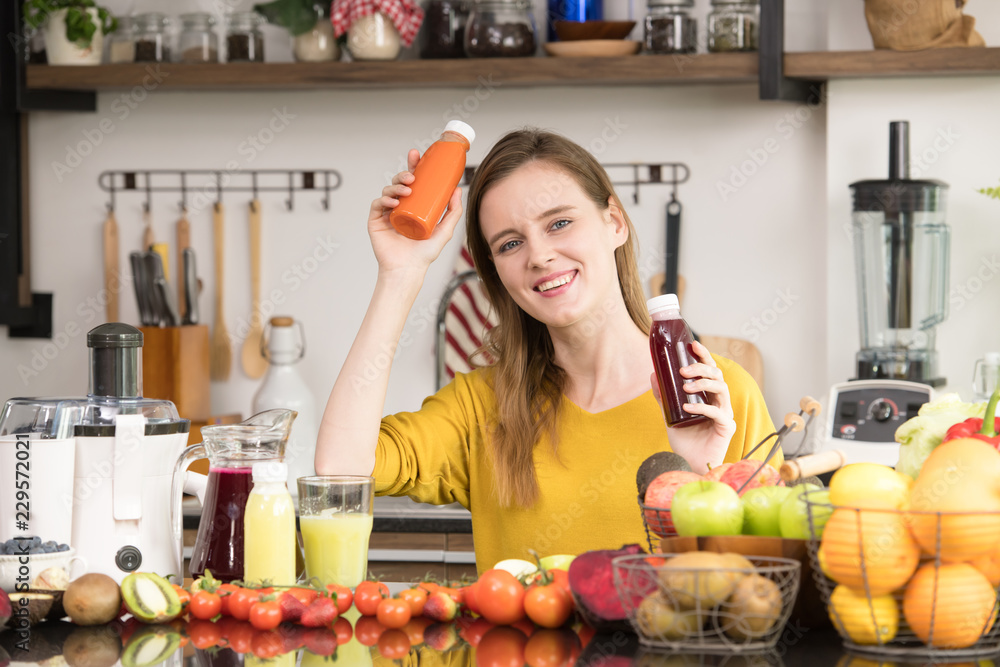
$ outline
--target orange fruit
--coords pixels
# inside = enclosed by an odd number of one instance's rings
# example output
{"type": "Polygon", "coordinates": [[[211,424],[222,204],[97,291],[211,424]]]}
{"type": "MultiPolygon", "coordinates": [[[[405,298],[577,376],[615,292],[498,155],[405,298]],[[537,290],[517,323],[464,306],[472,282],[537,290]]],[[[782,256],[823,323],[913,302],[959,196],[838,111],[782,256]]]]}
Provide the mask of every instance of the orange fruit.
{"type": "Polygon", "coordinates": [[[819,558],[825,573],[836,582],[862,592],[866,591],[872,596],[883,595],[901,587],[915,571],[919,562],[920,549],[907,528],[904,514],[893,511],[841,508],[835,509],[826,525],[819,550],[819,558]]]}
{"type": "Polygon", "coordinates": [[[899,610],[897,602],[892,595],[873,596],[870,601],[863,592],[855,591],[843,585],[838,585],[831,594],[829,608],[829,617],[840,634],[850,638],[854,643],[864,645],[886,644],[895,638],[899,627],[899,610]]]}
{"type": "Polygon", "coordinates": [[[933,563],[928,563],[918,569],[905,589],[903,600],[903,612],[908,625],[921,641],[931,646],[951,649],[968,647],[976,643],[984,633],[989,631],[995,620],[994,606],[996,601],[996,592],[984,575],[967,563],[942,564],[938,567],[933,563]]]}
{"type": "Polygon", "coordinates": [[[994,552],[972,560],[970,564],[985,576],[992,586],[996,587],[1000,586],[1000,552],[994,552]]]}

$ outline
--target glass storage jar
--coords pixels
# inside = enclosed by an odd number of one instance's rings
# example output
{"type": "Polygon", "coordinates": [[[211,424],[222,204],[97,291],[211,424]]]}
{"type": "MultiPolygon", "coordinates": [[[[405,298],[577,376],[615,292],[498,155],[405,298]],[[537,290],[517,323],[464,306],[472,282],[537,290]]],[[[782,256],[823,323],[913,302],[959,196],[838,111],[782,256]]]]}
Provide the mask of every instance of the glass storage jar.
{"type": "Polygon", "coordinates": [[[648,0],[648,12],[645,19],[644,42],[645,52],[657,54],[680,53],[694,53],[697,48],[697,20],[690,15],[690,11],[694,4],[694,0],[648,0]]]}
{"type": "Polygon", "coordinates": [[[420,34],[420,57],[425,59],[442,58],[465,58],[464,37],[469,15],[469,4],[463,0],[430,0],[427,6],[420,34]]]}
{"type": "Polygon", "coordinates": [[[188,13],[180,15],[181,27],[177,50],[179,63],[213,63],[218,62],[218,36],[215,31],[216,20],[210,13],[188,13]]]}
{"type": "Polygon", "coordinates": [[[263,36],[259,28],[265,21],[263,16],[255,12],[234,12],[227,17],[226,46],[226,56],[227,62],[264,62],[264,53],[263,36]]]}
{"type": "Polygon", "coordinates": [[[466,55],[470,57],[521,57],[534,56],[536,49],[536,35],[532,11],[532,3],[528,0],[474,0],[466,29],[464,42],[466,55]]]}
{"type": "Polygon", "coordinates": [[[135,61],[135,42],[134,21],[132,16],[120,16],[118,22],[116,30],[108,36],[108,62],[112,64],[131,63],[135,61]]]}
{"type": "Polygon", "coordinates": [[[382,60],[395,60],[401,52],[401,42],[399,34],[392,21],[382,11],[377,11],[361,17],[354,21],[348,30],[347,49],[355,60],[373,61],[382,60]]]}
{"type": "Polygon", "coordinates": [[[330,18],[324,11],[321,5],[317,3],[312,6],[317,21],[312,28],[304,33],[293,36],[293,51],[296,61],[303,62],[317,62],[337,60],[340,56],[340,49],[336,41],[330,18]]]}
{"type": "Polygon", "coordinates": [[[170,49],[167,29],[169,25],[169,21],[163,13],[152,12],[136,15],[133,20],[135,43],[134,62],[164,62],[170,60],[170,49]]]}
{"type": "Polygon", "coordinates": [[[712,9],[708,16],[708,51],[713,52],[744,51],[756,51],[758,47],[759,6],[757,0],[712,0],[712,9]]]}

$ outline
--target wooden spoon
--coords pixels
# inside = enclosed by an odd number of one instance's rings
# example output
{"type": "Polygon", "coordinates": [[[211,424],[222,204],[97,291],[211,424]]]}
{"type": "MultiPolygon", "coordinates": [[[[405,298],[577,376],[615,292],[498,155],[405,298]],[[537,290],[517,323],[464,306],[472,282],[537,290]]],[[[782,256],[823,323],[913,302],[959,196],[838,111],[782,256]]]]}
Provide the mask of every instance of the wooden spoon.
{"type": "Polygon", "coordinates": [[[191,237],[190,222],[187,216],[187,209],[183,207],[181,216],[176,225],[176,238],[177,266],[179,267],[177,283],[179,313],[183,321],[186,314],[185,283],[183,272],[184,265],[183,261],[184,249],[191,247],[191,237]]]}
{"type": "Polygon", "coordinates": [[[241,355],[243,369],[247,376],[254,379],[262,377],[268,368],[268,363],[261,353],[260,348],[263,332],[263,327],[260,309],[260,291],[261,229],[260,202],[255,199],[250,201],[249,222],[250,252],[251,286],[252,298],[251,326],[243,345],[241,355]]]}
{"type": "Polygon", "coordinates": [[[104,280],[104,288],[107,292],[106,313],[106,322],[119,322],[119,293],[122,286],[120,278],[119,253],[119,237],[116,219],[113,211],[109,211],[103,226],[104,280]]]}
{"type": "Polygon", "coordinates": [[[210,350],[210,379],[218,381],[224,381],[228,379],[231,368],[231,359],[232,351],[228,333],[225,326],[223,303],[223,281],[224,273],[223,269],[224,249],[224,211],[221,203],[216,203],[213,214],[213,225],[215,253],[215,270],[216,290],[214,324],[210,350]]]}

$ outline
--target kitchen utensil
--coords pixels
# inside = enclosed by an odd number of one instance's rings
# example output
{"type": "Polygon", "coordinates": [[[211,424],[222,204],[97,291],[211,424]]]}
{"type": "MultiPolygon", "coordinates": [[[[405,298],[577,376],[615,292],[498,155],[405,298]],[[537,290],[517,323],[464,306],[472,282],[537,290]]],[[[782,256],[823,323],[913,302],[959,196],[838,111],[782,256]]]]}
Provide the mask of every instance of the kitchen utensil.
{"type": "Polygon", "coordinates": [[[190,325],[199,324],[199,311],[197,299],[199,291],[199,282],[197,274],[195,251],[189,247],[184,249],[182,257],[183,271],[183,309],[182,324],[190,325]]]}
{"type": "Polygon", "coordinates": [[[170,277],[169,264],[169,245],[166,243],[154,243],[151,249],[154,252],[160,257],[160,263],[162,275],[168,282],[170,277]]]}
{"type": "Polygon", "coordinates": [[[130,253],[130,262],[132,270],[134,288],[139,312],[140,322],[142,326],[151,326],[155,325],[151,302],[149,300],[149,291],[144,260],[144,253],[138,251],[130,253]]]}
{"type": "Polygon", "coordinates": [[[203,426],[200,431],[204,442],[187,447],[176,460],[171,507],[177,558],[181,554],[183,529],[180,510],[181,492],[184,484],[205,483],[204,496],[198,530],[190,561],[190,574],[196,578],[209,569],[214,577],[223,581],[241,579],[243,575],[243,549],[244,545],[243,520],[245,507],[251,488],[251,468],[253,463],[266,460],[282,461],[296,411],[290,410],[270,410],[253,416],[240,424],[203,426]],[[196,473],[185,472],[193,461],[209,458],[209,474],[205,479],[196,473]]]}
{"type": "Polygon", "coordinates": [[[631,32],[636,25],[636,21],[589,20],[585,21],[569,20],[555,20],[552,25],[560,41],[603,40],[624,40],[631,32]]]}
{"type": "Polygon", "coordinates": [[[151,209],[147,208],[144,208],[143,218],[144,226],[142,251],[148,251],[151,249],[155,242],[152,225],[151,209]]]}
{"type": "Polygon", "coordinates": [[[163,323],[167,317],[166,306],[161,293],[157,285],[158,280],[162,277],[162,267],[160,255],[152,251],[143,254],[143,259],[145,266],[145,273],[147,282],[148,298],[151,305],[151,311],[153,315],[153,325],[159,325],[163,323]]]}
{"type": "Polygon", "coordinates": [[[164,277],[161,276],[156,279],[156,286],[159,293],[161,303],[163,304],[162,319],[164,326],[171,327],[178,326],[180,321],[173,293],[169,288],[169,284],[164,277]]]}
{"type": "Polygon", "coordinates": [[[864,380],[888,379],[921,382],[941,387],[946,381],[937,374],[937,355],[934,344],[936,327],[946,319],[949,297],[948,279],[950,230],[945,219],[945,196],[949,185],[935,180],[910,180],[908,122],[890,122],[889,180],[865,180],[850,184],[853,201],[852,221],[861,341],[861,348],[856,357],[857,378],[864,380]]]}
{"type": "Polygon", "coordinates": [[[113,210],[109,210],[103,225],[104,279],[104,289],[106,293],[106,320],[110,322],[119,321],[119,294],[122,285],[121,281],[119,259],[119,237],[116,219],[113,210]]]}
{"type": "Polygon", "coordinates": [[[682,276],[678,274],[679,258],[679,246],[682,206],[674,195],[666,206],[665,267],[664,273],[657,274],[651,279],[650,286],[651,295],[655,295],[672,293],[677,294],[681,306],[683,306],[683,295],[686,285],[682,276]]]}
{"type": "Polygon", "coordinates": [[[261,353],[261,343],[263,332],[263,326],[260,310],[260,293],[261,229],[260,202],[255,199],[250,201],[249,212],[250,262],[251,276],[251,309],[250,329],[243,344],[241,353],[242,367],[247,376],[255,379],[263,376],[267,369],[268,363],[261,353]]]}
{"type": "Polygon", "coordinates": [[[223,267],[224,253],[224,212],[222,202],[217,202],[214,207],[213,216],[213,229],[215,252],[215,274],[216,284],[215,315],[212,336],[210,362],[210,378],[219,381],[227,380],[230,374],[232,349],[224,319],[223,285],[224,275],[223,267]]]}
{"type": "Polygon", "coordinates": [[[548,56],[563,57],[616,57],[634,55],[639,51],[642,43],[634,40],[606,39],[582,40],[564,42],[547,42],[542,45],[548,56]]]}
{"type": "Polygon", "coordinates": [[[182,279],[178,279],[178,285],[177,300],[179,308],[179,313],[183,321],[187,314],[186,293],[186,281],[182,278],[186,275],[183,260],[185,250],[191,246],[190,231],[190,222],[187,217],[187,209],[183,206],[180,218],[176,225],[176,245],[179,271],[179,275],[182,279]]]}

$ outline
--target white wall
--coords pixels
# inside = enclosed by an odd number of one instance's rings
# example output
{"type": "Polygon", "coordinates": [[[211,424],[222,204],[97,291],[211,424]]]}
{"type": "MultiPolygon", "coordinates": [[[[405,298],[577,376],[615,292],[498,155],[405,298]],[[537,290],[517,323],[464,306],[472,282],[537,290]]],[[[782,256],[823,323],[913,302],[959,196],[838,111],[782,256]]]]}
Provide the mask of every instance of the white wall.
{"type": "MultiPolygon", "coordinates": [[[[230,160],[242,168],[338,168],[345,184],[332,195],[332,211],[323,213],[318,197],[299,194],[294,212],[284,211],[282,195],[264,195],[263,293],[282,300],[277,310],[303,322],[309,349],[301,369],[319,402],[323,403],[365,310],[376,269],[364,226],[367,206],[411,146],[428,140],[463,103],[479,135],[469,160],[476,163],[504,131],[528,124],[551,128],[594,148],[603,162],[687,162],[693,178],[678,191],[684,208],[680,270],[689,283],[684,313],[698,332],[752,338],[762,351],[766,376],[765,396],[776,422],[806,393],[821,397],[830,384],[849,377],[858,344],[852,258],[837,230],[849,217],[846,183],[884,172],[887,120],[909,118],[915,147],[951,123],[963,136],[928,174],[953,184],[949,218],[954,228],[952,284],[973,279],[999,206],[970,189],[996,183],[997,133],[989,115],[1000,95],[994,78],[838,82],[830,86],[829,103],[815,109],[795,104],[757,101],[756,86],[509,88],[497,80],[495,89],[202,93],[155,90],[124,117],[117,93],[100,94],[97,114],[34,113],[30,121],[33,290],[55,292],[55,341],[6,339],[0,345],[0,397],[78,395],[87,387],[85,332],[102,321],[103,311],[89,307],[102,288],[100,231],[106,199],[96,184],[102,170],[157,168],[225,169],[230,160]],[[59,179],[52,167],[107,119],[113,128],[81,163],[59,179]],[[288,124],[262,152],[251,155],[243,143],[270,124],[276,109],[288,114],[288,124]],[[295,281],[292,271],[318,252],[323,258],[305,281],[295,281]],[[719,194],[724,183],[737,185],[735,193],[719,194]],[[330,256],[321,249],[337,244],[330,256]]],[[[398,352],[386,411],[414,409],[433,388],[433,316],[460,242],[456,238],[430,273],[407,328],[413,343],[398,352]]],[[[941,366],[950,379],[970,374],[973,359],[990,345],[990,325],[978,313],[1000,286],[1000,281],[986,283],[974,305],[958,309],[940,331],[941,366]]],[[[250,307],[245,197],[229,195],[227,203],[226,322],[231,333],[247,322],[250,307]]],[[[646,187],[629,211],[638,228],[646,276],[663,269],[665,187],[646,187]]],[[[205,288],[200,307],[211,325],[214,289],[210,208],[192,211],[193,239],[205,288]]],[[[237,339],[231,380],[212,386],[213,413],[247,412],[257,383],[241,374],[237,339]]],[[[119,197],[122,263],[141,244],[141,195],[119,197]]],[[[177,197],[154,198],[155,236],[173,241],[177,197]]],[[[122,298],[122,320],[137,324],[133,294],[127,289],[122,298]]],[[[802,12],[826,14],[825,2],[788,3],[802,12]]],[[[842,40],[834,28],[846,22],[830,16],[830,43],[842,40]]],[[[629,205],[632,190],[621,188],[622,199],[629,205]]]]}

